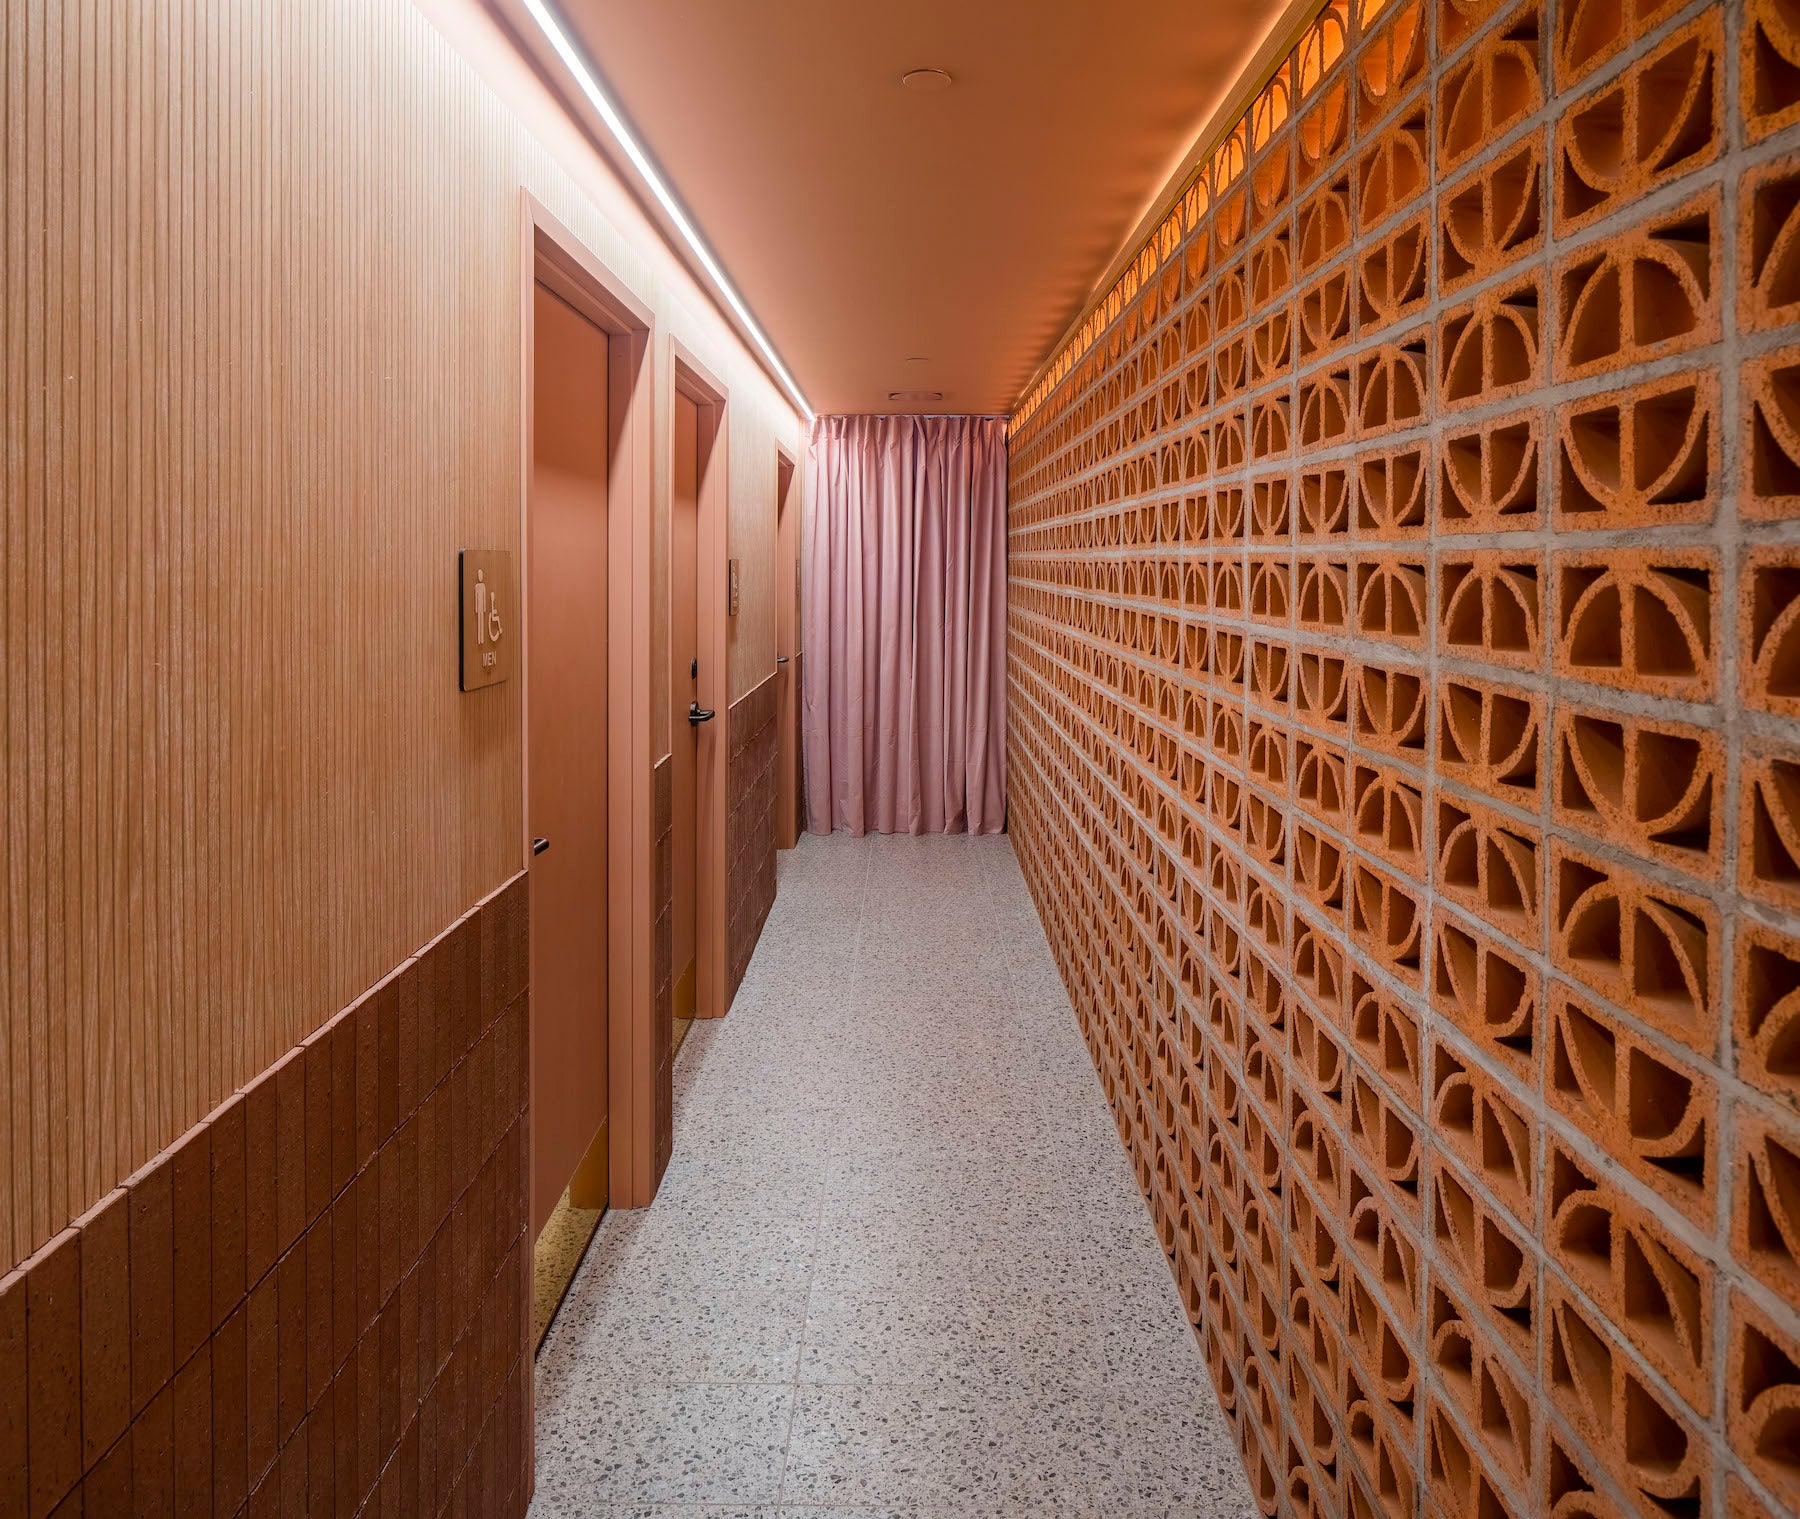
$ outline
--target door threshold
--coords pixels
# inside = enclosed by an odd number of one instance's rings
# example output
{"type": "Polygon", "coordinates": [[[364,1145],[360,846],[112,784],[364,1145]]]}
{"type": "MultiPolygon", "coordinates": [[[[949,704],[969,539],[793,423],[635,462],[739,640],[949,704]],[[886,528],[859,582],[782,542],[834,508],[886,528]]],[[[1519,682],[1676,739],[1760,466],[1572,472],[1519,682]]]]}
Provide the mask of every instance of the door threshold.
{"type": "Polygon", "coordinates": [[[533,1253],[533,1354],[541,1350],[548,1332],[571,1286],[605,1212],[606,1208],[580,1208],[573,1205],[566,1188],[537,1241],[533,1253]]]}
{"type": "Polygon", "coordinates": [[[675,979],[672,995],[673,1009],[671,1055],[678,1055],[696,1017],[697,964],[691,959],[675,979]]]}
{"type": "Polygon", "coordinates": [[[565,1298],[608,1205],[609,1125],[603,1121],[537,1240],[533,1252],[533,1354],[541,1348],[550,1327],[565,1298]]]}

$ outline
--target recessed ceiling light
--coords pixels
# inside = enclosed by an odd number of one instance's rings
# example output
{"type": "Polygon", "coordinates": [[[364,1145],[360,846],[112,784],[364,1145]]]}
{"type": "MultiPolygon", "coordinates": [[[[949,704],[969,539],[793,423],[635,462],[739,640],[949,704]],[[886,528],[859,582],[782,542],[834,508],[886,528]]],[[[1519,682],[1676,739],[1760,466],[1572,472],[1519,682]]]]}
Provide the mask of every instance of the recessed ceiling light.
{"type": "Polygon", "coordinates": [[[942,401],[944,392],[931,390],[896,390],[888,393],[888,399],[893,402],[908,403],[929,403],[942,401]]]}
{"type": "Polygon", "coordinates": [[[916,355],[907,357],[904,362],[908,364],[922,364],[931,362],[931,359],[927,356],[916,355]]]}
{"type": "Polygon", "coordinates": [[[901,82],[908,89],[921,93],[938,93],[950,88],[953,82],[952,76],[946,71],[938,68],[920,68],[908,71],[901,76],[901,82]]]}

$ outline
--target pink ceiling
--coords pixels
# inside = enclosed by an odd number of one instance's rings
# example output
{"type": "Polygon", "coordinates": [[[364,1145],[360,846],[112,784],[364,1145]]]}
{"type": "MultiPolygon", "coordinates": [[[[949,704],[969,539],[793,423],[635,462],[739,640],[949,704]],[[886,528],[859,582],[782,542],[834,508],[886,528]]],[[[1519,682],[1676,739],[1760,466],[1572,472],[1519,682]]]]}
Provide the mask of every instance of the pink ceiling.
{"type": "Polygon", "coordinates": [[[818,411],[1006,411],[1041,364],[1276,20],[1281,0],[792,0],[562,0],[558,7],[818,411]],[[918,66],[949,70],[955,87],[931,96],[902,89],[898,76],[918,66]],[[890,390],[942,390],[943,402],[919,408],[889,402],[890,390]]]}

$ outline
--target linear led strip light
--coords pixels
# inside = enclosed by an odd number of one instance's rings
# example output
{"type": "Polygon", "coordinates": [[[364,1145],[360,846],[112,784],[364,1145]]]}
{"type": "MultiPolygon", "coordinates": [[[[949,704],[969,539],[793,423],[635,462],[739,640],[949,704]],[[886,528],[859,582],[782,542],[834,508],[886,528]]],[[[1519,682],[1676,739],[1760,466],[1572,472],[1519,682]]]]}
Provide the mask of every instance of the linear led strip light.
{"type": "Polygon", "coordinates": [[[801,390],[724,272],[629,129],[622,116],[544,0],[522,0],[526,8],[567,69],[569,73],[684,240],[810,424],[814,415],[801,390]]]}

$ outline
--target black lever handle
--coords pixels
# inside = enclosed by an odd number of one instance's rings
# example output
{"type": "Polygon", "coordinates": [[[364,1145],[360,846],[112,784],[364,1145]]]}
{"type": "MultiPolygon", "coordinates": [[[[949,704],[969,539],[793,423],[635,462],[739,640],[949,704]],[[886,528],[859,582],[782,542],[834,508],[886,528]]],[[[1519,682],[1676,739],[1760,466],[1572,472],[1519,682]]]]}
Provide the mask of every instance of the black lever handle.
{"type": "Polygon", "coordinates": [[[788,656],[781,655],[777,655],[776,662],[778,666],[785,665],[790,662],[788,656]]]}
{"type": "Polygon", "coordinates": [[[712,720],[716,714],[714,710],[700,708],[697,699],[691,703],[687,718],[691,725],[695,726],[712,720]]]}
{"type": "Polygon", "coordinates": [[[544,854],[550,847],[550,841],[543,837],[534,837],[532,844],[532,853],[534,857],[544,854]]]}

